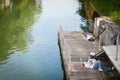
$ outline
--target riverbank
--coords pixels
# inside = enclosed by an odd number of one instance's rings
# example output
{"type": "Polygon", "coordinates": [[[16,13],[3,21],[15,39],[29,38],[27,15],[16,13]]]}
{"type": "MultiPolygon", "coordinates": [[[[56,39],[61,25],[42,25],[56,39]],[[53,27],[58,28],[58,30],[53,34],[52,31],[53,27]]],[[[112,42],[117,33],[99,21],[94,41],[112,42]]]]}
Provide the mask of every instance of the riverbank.
{"type": "Polygon", "coordinates": [[[120,25],[120,18],[119,13],[120,15],[120,10],[119,5],[120,3],[113,0],[109,1],[109,2],[106,0],[102,1],[104,0],[99,1],[95,0],[85,0],[84,3],[85,10],[87,18],[90,19],[94,19],[96,17],[105,16],[111,18],[111,20],[113,20],[119,27],[120,25]]]}

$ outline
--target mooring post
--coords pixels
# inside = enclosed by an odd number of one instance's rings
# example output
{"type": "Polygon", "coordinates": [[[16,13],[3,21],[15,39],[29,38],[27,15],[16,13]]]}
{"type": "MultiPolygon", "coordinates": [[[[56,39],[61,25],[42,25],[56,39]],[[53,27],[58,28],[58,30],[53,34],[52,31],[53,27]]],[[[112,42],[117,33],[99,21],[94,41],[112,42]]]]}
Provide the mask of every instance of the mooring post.
{"type": "Polygon", "coordinates": [[[116,47],[116,59],[114,60],[118,61],[118,56],[119,56],[118,52],[119,42],[119,34],[117,35],[117,39],[116,44],[117,42],[116,47]]]}

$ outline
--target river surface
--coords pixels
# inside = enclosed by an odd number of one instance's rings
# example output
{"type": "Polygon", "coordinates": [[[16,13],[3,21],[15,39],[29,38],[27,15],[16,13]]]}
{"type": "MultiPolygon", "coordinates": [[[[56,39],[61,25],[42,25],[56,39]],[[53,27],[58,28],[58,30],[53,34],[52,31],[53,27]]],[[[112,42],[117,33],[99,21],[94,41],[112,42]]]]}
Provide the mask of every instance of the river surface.
{"type": "Polygon", "coordinates": [[[75,30],[79,31],[80,29],[80,25],[84,25],[86,23],[85,22],[84,18],[79,15],[79,12],[81,8],[81,4],[76,0],[0,0],[0,80],[63,80],[64,77],[63,72],[61,61],[60,53],[58,43],[58,32],[60,24],[62,26],[64,30],[75,30]]]}

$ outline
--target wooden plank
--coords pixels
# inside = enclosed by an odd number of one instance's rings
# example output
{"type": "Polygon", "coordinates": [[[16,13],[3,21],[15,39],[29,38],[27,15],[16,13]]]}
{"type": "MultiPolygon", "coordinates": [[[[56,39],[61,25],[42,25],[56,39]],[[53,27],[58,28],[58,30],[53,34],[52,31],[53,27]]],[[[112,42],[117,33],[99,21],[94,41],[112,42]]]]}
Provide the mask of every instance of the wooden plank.
{"type": "Polygon", "coordinates": [[[116,46],[114,45],[112,46],[103,46],[103,48],[109,58],[114,65],[120,74],[120,44],[118,48],[119,48],[118,51],[119,49],[118,54],[119,54],[118,57],[118,61],[114,60],[116,59],[116,46]]]}

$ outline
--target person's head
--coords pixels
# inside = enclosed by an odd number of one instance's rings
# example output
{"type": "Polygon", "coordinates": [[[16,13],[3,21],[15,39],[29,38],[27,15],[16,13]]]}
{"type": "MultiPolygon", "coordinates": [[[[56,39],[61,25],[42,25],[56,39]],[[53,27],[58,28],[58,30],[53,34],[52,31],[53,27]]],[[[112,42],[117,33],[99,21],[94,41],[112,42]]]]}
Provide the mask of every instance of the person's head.
{"type": "Polygon", "coordinates": [[[90,52],[90,59],[96,59],[95,54],[95,52],[90,52]]]}
{"type": "Polygon", "coordinates": [[[95,56],[95,52],[90,52],[90,55],[95,56]]]}

